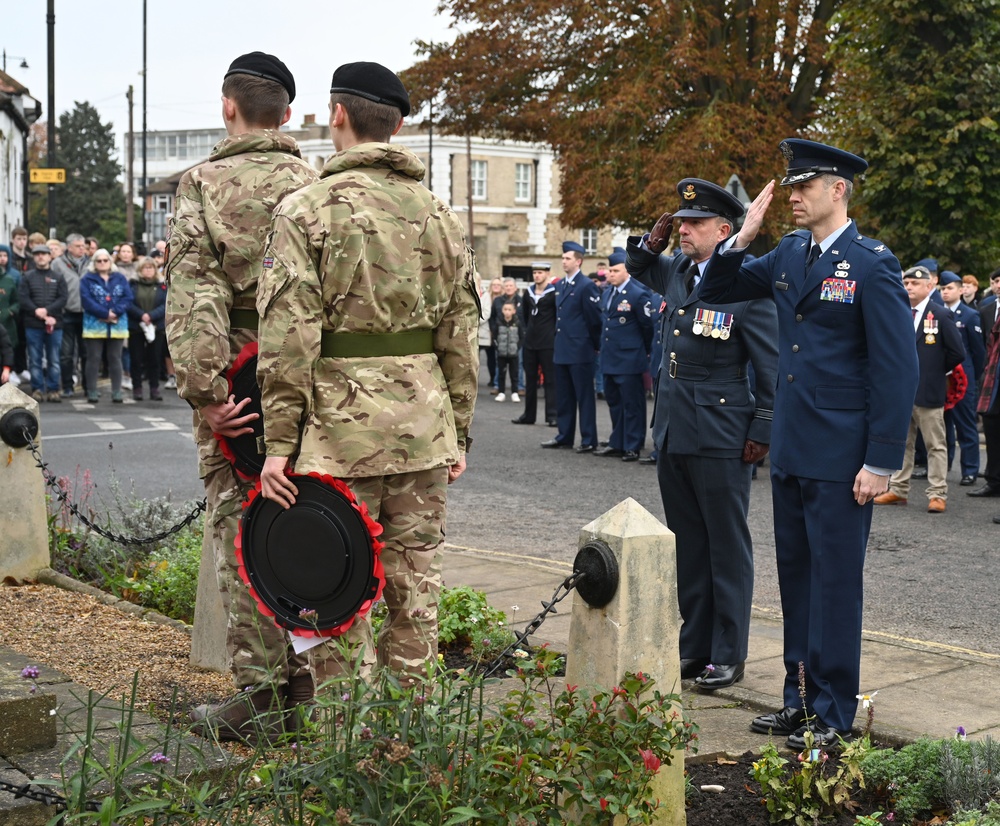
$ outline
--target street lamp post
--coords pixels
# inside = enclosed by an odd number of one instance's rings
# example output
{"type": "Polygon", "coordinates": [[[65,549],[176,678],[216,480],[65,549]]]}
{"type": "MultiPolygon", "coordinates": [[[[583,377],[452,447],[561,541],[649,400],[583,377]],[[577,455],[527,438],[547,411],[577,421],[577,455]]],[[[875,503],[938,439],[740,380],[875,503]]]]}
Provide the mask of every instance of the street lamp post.
{"type": "MultiPolygon", "coordinates": [[[[56,126],[54,81],[55,77],[55,46],[54,31],[55,23],[54,0],[48,0],[47,5],[48,57],[48,120],[47,139],[48,145],[47,162],[50,169],[56,168],[56,126]]],[[[49,238],[57,238],[56,221],[56,185],[48,184],[48,215],[49,238]]]]}
{"type": "MultiPolygon", "coordinates": [[[[28,69],[29,65],[24,57],[13,55],[8,55],[13,59],[20,59],[21,61],[18,68],[24,69],[28,69]]],[[[7,62],[8,54],[4,48],[2,51],[2,71],[6,73],[7,67],[7,62]]]]}

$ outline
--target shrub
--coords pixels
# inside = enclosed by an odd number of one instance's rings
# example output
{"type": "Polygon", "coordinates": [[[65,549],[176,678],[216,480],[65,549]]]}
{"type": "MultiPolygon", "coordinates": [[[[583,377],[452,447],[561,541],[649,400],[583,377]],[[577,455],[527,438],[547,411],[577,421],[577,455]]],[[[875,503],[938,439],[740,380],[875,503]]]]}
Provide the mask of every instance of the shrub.
{"type": "Polygon", "coordinates": [[[471,644],[476,634],[490,633],[496,628],[506,627],[506,613],[490,607],[485,593],[467,586],[453,588],[442,588],[439,600],[439,641],[444,644],[471,644]]]}
{"type": "Polygon", "coordinates": [[[941,768],[942,740],[921,739],[899,750],[883,749],[870,752],[862,761],[861,770],[869,788],[885,796],[895,813],[897,822],[908,823],[921,815],[930,817],[933,808],[943,802],[944,789],[941,768]]]}

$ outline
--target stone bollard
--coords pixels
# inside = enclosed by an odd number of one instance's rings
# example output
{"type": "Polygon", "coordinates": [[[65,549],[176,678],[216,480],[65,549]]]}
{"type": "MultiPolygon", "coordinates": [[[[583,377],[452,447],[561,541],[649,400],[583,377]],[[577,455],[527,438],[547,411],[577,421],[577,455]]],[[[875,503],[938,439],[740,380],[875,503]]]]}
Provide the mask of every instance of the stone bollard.
{"type": "MultiPolygon", "coordinates": [[[[203,543],[197,589],[191,649],[189,660],[192,666],[221,673],[228,673],[230,665],[227,650],[228,606],[219,588],[214,552],[208,543],[203,543]]],[[[205,514],[205,535],[209,535],[212,528],[209,521],[210,513],[205,514]]]]}
{"type": "Polygon", "coordinates": [[[10,578],[17,582],[34,579],[38,572],[50,565],[47,515],[43,477],[30,452],[20,440],[22,423],[34,420],[36,431],[39,418],[39,403],[9,383],[0,387],[0,423],[7,425],[0,428],[0,434],[5,434],[0,442],[0,488],[3,492],[3,508],[8,517],[0,534],[0,581],[10,578]]]}
{"type": "MultiPolygon", "coordinates": [[[[679,635],[680,617],[677,600],[675,543],[674,534],[630,497],[581,529],[580,548],[594,540],[601,540],[611,549],[619,569],[619,586],[608,604],[601,608],[593,608],[578,594],[574,596],[565,681],[569,684],[607,689],[618,684],[627,672],[642,672],[652,677],[661,691],[680,693],[679,635]]],[[[663,765],[653,780],[654,795],[662,802],[654,817],[654,823],[682,826],[686,823],[684,784],[684,753],[675,751],[670,765],[663,765]]]]}

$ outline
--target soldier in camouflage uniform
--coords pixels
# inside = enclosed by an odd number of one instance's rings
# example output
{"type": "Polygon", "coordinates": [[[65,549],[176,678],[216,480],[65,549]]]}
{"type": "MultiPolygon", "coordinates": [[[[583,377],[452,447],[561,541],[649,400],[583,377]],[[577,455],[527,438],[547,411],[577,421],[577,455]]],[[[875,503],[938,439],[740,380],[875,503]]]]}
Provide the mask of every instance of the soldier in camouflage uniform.
{"type": "Polygon", "coordinates": [[[248,423],[258,415],[242,413],[246,401],[230,397],[226,372],[244,345],[256,339],[258,322],[255,301],[260,258],[274,208],[289,193],[317,180],[318,175],[301,157],[295,141],[277,130],[290,116],[289,102],[294,98],[294,80],[282,61],[257,51],[234,60],[223,84],[223,115],[229,135],[216,146],[208,160],[185,173],[179,184],[170,235],[167,274],[169,285],[166,322],[170,351],[176,371],[178,393],[194,408],[194,430],[199,452],[199,469],[207,494],[204,540],[216,562],[218,583],[228,615],[227,648],[237,694],[221,706],[201,706],[191,713],[203,729],[217,728],[220,737],[233,739],[253,732],[255,712],[308,699],[313,692],[306,656],[293,654],[284,631],[259,613],[237,571],[234,546],[246,487],[220,450],[216,435],[233,436],[252,431],[248,423]]]}
{"type": "MultiPolygon", "coordinates": [[[[477,386],[479,306],[476,268],[462,225],[452,211],[421,184],[425,167],[409,150],[387,143],[409,112],[408,95],[395,74],[375,63],[358,63],[340,67],[332,77],[330,129],[338,153],[327,161],[321,180],[288,197],[276,210],[258,289],[257,307],[261,318],[258,381],[262,387],[267,458],[261,476],[263,495],[289,507],[298,491],[284,472],[293,463],[296,473],[321,472],[342,478],[384,529],[385,598],[390,612],[378,638],[377,663],[411,682],[437,654],[437,608],[447,485],[463,473],[477,386]]],[[[373,666],[371,626],[367,619],[355,623],[345,636],[350,644],[360,647],[361,675],[373,666]]],[[[342,665],[316,665],[316,681],[342,673],[342,665]]]]}

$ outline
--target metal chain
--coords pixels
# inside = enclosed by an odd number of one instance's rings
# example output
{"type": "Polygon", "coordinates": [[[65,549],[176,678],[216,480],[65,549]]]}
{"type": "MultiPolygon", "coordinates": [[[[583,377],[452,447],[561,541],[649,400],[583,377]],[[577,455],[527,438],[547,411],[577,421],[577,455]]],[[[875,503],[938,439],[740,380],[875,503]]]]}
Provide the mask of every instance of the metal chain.
{"type": "Polygon", "coordinates": [[[37,466],[41,471],[46,485],[61,505],[68,507],[69,511],[87,527],[102,537],[124,545],[141,545],[159,542],[189,526],[206,508],[208,500],[202,499],[184,519],[170,528],[153,535],[145,537],[130,537],[115,533],[99,526],[84,514],[74,502],[70,501],[68,492],[59,484],[58,480],[42,459],[38,445],[34,441],[29,431],[26,427],[23,431],[24,438],[37,466]]]}
{"type": "Polygon", "coordinates": [[[585,572],[579,571],[573,571],[556,589],[551,599],[547,602],[542,602],[543,610],[531,620],[510,645],[499,654],[483,673],[484,679],[492,676],[501,666],[505,657],[514,650],[523,645],[529,636],[537,631],[549,614],[557,613],[555,605],[567,597],[582,579],[586,576],[585,572]]]}
{"type": "MultiPolygon", "coordinates": [[[[14,784],[0,779],[0,791],[12,794],[15,800],[21,798],[33,801],[48,807],[53,807],[58,811],[65,811],[69,808],[67,799],[62,795],[48,791],[42,787],[37,787],[29,781],[23,784],[14,784]]],[[[85,804],[85,811],[98,812],[102,806],[101,801],[88,800],[85,804]]],[[[19,771],[12,764],[6,763],[10,768],[19,771]]]]}

